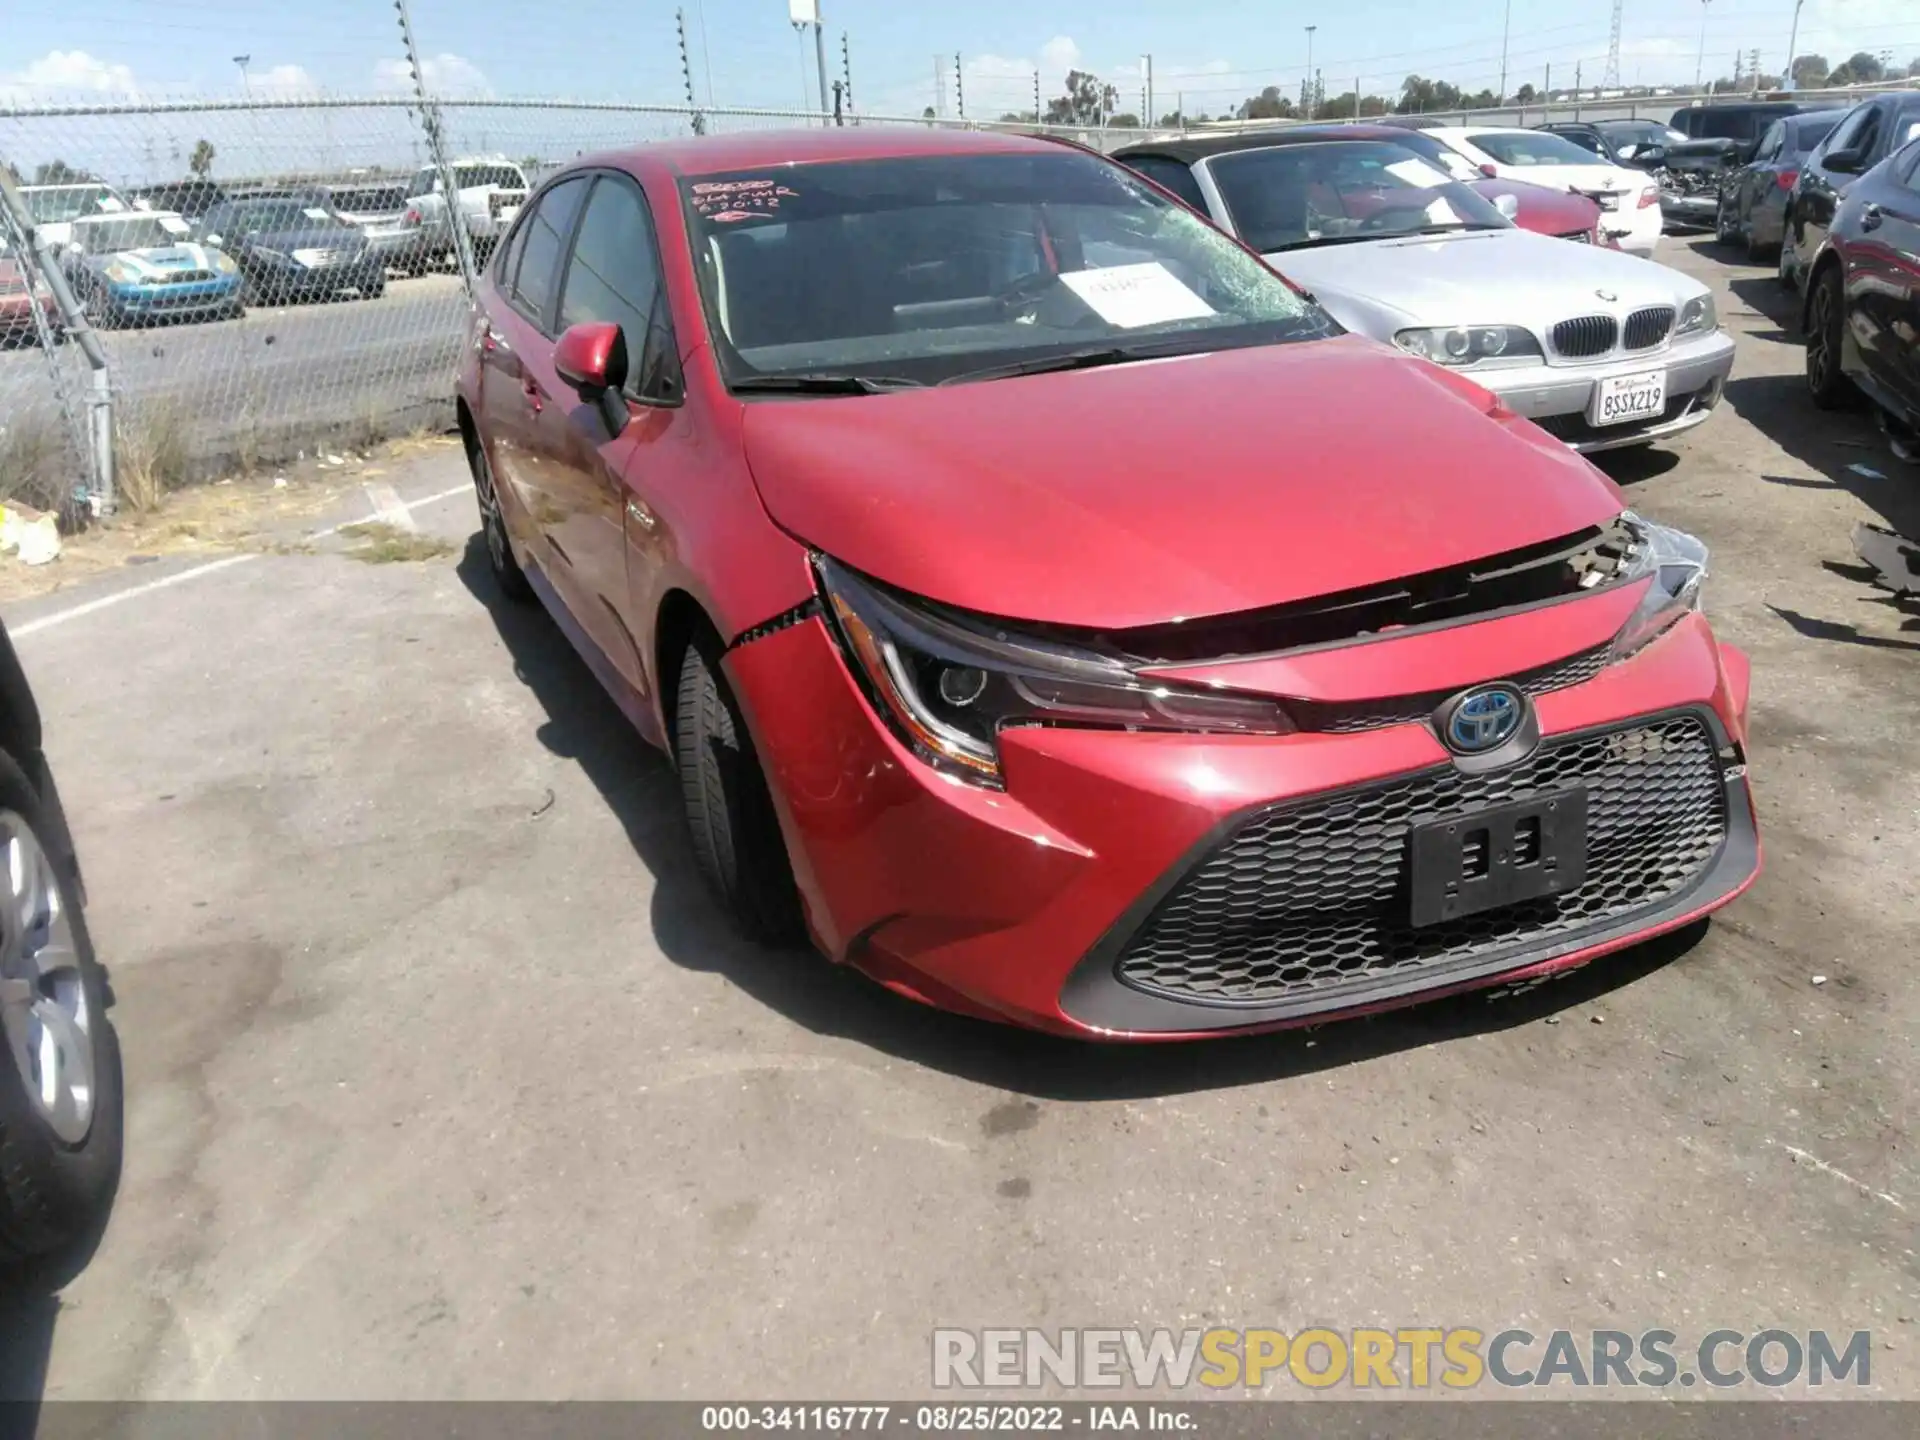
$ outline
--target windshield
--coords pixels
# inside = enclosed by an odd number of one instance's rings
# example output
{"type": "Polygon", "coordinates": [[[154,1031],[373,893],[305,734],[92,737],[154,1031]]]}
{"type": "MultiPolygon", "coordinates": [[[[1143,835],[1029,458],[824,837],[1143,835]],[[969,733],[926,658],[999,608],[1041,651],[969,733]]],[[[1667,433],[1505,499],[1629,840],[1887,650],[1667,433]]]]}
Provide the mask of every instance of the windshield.
{"type": "Polygon", "coordinates": [[[1245,151],[1215,157],[1208,167],[1242,239],[1263,253],[1332,242],[1473,229],[1506,229],[1510,223],[1483,198],[1400,145],[1377,142],[1335,142],[1245,151]]]}
{"type": "Polygon", "coordinates": [[[75,225],[74,236],[87,254],[106,254],[143,249],[167,247],[182,243],[187,226],[176,220],[170,225],[160,217],[150,215],[75,225]]]}
{"type": "Polygon", "coordinates": [[[1311,302],[1211,226],[1112,162],[1064,149],[1057,153],[950,155],[815,164],[701,177],[681,182],[706,313],[729,384],[767,376],[854,376],[932,383],[1127,342],[1161,353],[1211,350],[1318,337],[1338,330],[1311,302]]]}
{"type": "Polygon", "coordinates": [[[525,190],[526,181],[517,170],[510,166],[488,165],[462,165],[455,168],[456,185],[463,190],[488,187],[525,190]]]}
{"type": "Polygon", "coordinates": [[[1595,155],[1557,134],[1533,131],[1473,132],[1466,137],[1470,144],[1502,164],[1518,167],[1560,165],[1591,165],[1599,163],[1595,155]]]}
{"type": "Polygon", "coordinates": [[[235,206],[226,221],[228,227],[241,234],[347,230],[353,228],[325,209],[317,205],[296,201],[275,201],[235,206]]]}
{"type": "Polygon", "coordinates": [[[25,189],[21,192],[35,223],[67,223],[81,216],[116,211],[124,208],[118,196],[106,185],[61,186],[50,189],[25,189]]]}

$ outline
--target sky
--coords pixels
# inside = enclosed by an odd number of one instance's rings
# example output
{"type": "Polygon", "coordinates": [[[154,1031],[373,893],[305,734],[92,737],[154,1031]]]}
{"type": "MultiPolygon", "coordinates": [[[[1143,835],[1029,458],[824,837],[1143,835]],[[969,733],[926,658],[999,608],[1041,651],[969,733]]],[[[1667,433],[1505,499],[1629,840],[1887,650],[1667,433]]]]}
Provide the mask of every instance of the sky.
{"type": "MultiPolygon", "coordinates": [[[[1096,72],[1120,89],[1122,111],[1140,108],[1142,55],[1153,56],[1156,110],[1221,113],[1270,83],[1294,94],[1307,72],[1308,33],[1326,92],[1392,93],[1414,71],[1474,90],[1499,87],[1504,42],[1509,86],[1571,83],[1577,66],[1589,86],[1602,79],[1612,0],[1177,0],[980,0],[939,6],[916,0],[823,0],[830,79],[839,74],[841,35],[846,34],[856,106],[869,113],[918,114],[937,102],[952,114],[956,54],[967,115],[989,117],[1032,108],[1035,71],[1049,99],[1073,67],[1096,72]]],[[[330,0],[318,5],[270,6],[247,0],[12,0],[0,38],[0,155],[19,163],[42,158],[5,151],[51,144],[44,129],[7,126],[5,105],[124,96],[217,98],[322,93],[336,97],[404,94],[409,85],[391,0],[330,0]]],[[[631,0],[594,19],[585,11],[518,0],[411,0],[416,34],[434,90],[447,95],[684,103],[685,91],[673,4],[631,0]]],[[[694,92],[703,103],[776,108],[818,104],[811,42],[789,24],[787,0],[677,0],[686,17],[694,92]]],[[[1707,77],[1732,73],[1734,52],[1758,47],[1764,69],[1780,67],[1794,18],[1794,0],[1624,0],[1622,81],[1690,87],[1698,67],[1704,19],[1707,77]]],[[[1901,66],[1920,55],[1920,0],[1803,0],[1797,51],[1823,53],[1834,63],[1857,50],[1890,51],[1901,66]]],[[[385,118],[352,111],[333,118],[330,135],[302,121],[285,143],[333,151],[393,145],[385,118]]],[[[484,133],[457,137],[462,145],[508,150],[547,135],[532,113],[496,114],[484,133]]],[[[282,118],[254,116],[248,127],[227,116],[217,128],[228,147],[271,148],[282,118]]],[[[120,144],[159,150],[141,162],[169,171],[181,124],[127,132],[120,144]]]]}

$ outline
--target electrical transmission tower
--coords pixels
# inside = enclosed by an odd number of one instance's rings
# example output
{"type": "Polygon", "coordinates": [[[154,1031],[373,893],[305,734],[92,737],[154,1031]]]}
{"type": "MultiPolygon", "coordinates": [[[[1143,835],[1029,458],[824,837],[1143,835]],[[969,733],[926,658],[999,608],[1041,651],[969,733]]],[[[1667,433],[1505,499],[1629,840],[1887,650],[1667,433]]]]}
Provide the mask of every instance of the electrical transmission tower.
{"type": "Polygon", "coordinates": [[[1621,86],[1620,65],[1621,36],[1624,0],[1613,0],[1609,46],[1602,89],[1615,89],[1621,86]]]}

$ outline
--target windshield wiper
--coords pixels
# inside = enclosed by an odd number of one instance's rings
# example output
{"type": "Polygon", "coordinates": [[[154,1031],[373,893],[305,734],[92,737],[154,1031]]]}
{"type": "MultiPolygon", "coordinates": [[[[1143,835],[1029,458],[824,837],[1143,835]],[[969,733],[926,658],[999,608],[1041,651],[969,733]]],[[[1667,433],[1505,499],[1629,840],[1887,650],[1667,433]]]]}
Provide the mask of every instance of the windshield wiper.
{"type": "Polygon", "coordinates": [[[902,377],[847,374],[812,373],[806,374],[750,376],[733,380],[729,387],[736,393],[852,394],[872,395],[913,388],[923,388],[923,382],[902,377]]]}
{"type": "Polygon", "coordinates": [[[1094,368],[1195,352],[1190,342],[1178,346],[1118,346],[1056,354],[958,373],[938,382],[941,386],[1022,376],[1094,368]]]}

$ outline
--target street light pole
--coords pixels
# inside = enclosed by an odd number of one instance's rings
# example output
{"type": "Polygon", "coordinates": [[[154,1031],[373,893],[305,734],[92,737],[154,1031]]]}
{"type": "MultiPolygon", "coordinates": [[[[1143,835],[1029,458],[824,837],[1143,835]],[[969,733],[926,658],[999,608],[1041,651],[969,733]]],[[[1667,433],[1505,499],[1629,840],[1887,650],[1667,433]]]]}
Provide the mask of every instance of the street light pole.
{"type": "Polygon", "coordinates": [[[1500,73],[1500,91],[1497,102],[1504,105],[1507,94],[1508,60],[1511,10],[1511,0],[1506,0],[1503,18],[1503,28],[1500,73]]]}
{"type": "Polygon", "coordinates": [[[1793,72],[1799,18],[1805,0],[1796,0],[1786,60],[1786,69],[1783,88],[1790,91],[1798,87],[1793,72]]]}
{"type": "Polygon", "coordinates": [[[1305,97],[1306,120],[1312,121],[1314,112],[1315,100],[1313,61],[1313,41],[1317,25],[1310,25],[1305,26],[1307,41],[1307,75],[1305,97]]]}
{"type": "Polygon", "coordinates": [[[1711,0],[1702,0],[1702,22],[1696,72],[1695,94],[1699,94],[1704,81],[1704,54],[1706,39],[1707,21],[1711,0]]]}

